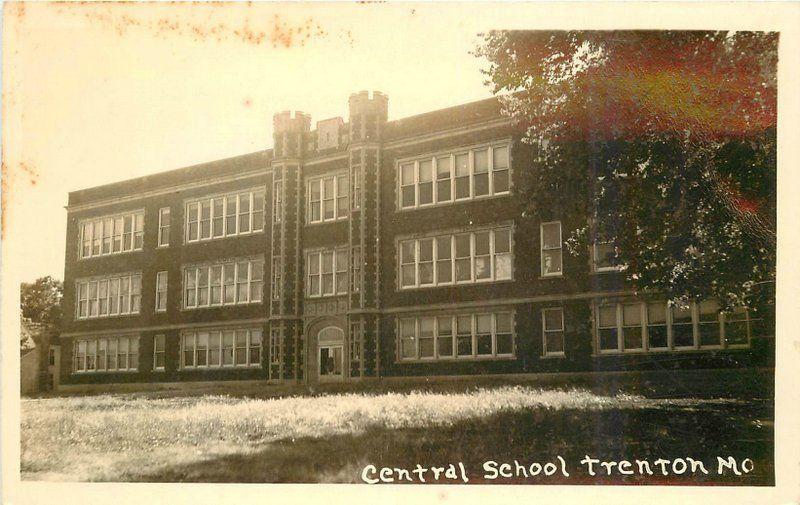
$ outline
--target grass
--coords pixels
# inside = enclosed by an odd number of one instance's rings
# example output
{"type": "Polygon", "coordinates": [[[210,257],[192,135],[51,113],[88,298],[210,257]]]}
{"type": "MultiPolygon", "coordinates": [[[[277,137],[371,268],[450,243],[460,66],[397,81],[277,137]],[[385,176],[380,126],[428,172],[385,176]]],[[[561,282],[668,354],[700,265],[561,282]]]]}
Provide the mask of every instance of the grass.
{"type": "MultiPolygon", "coordinates": [[[[544,389],[527,385],[466,387],[449,384],[441,390],[345,393],[275,398],[259,398],[212,395],[159,397],[157,393],[22,400],[22,479],[39,480],[118,481],[297,482],[357,482],[365,464],[406,468],[464,462],[474,482],[480,482],[482,462],[489,458],[497,461],[546,462],[560,455],[575,465],[586,453],[607,459],[691,457],[711,461],[717,454],[755,460],[755,471],[736,479],[708,475],[704,483],[763,485],[772,484],[772,400],[739,398],[657,398],[617,391],[607,395],[586,389],[544,389]]],[[[591,482],[693,483],[685,477],[663,480],[633,476],[616,476],[591,482]]],[[[575,477],[565,482],[576,483],[581,479],[575,477]]]]}

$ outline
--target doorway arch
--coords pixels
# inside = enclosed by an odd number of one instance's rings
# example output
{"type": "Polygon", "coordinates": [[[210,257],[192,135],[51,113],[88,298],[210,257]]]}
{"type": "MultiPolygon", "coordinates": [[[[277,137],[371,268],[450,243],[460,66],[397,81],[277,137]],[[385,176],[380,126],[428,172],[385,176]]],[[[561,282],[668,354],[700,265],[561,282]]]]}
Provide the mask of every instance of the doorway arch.
{"type": "Polygon", "coordinates": [[[308,323],[305,330],[307,344],[306,349],[306,364],[305,368],[308,383],[323,382],[337,382],[347,380],[349,363],[345,352],[346,346],[345,321],[339,317],[331,316],[323,316],[308,323]]]}

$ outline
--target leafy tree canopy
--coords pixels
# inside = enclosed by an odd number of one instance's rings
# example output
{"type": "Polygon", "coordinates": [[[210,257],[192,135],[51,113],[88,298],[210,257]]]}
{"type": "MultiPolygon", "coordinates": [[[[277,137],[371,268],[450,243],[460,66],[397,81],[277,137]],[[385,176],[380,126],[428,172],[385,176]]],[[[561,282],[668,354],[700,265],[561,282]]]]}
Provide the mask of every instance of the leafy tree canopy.
{"type": "Polygon", "coordinates": [[[60,281],[49,276],[45,276],[36,280],[31,283],[21,283],[21,306],[22,316],[29,319],[34,322],[58,326],[60,323],[62,313],[60,303],[63,293],[63,283],[60,281]]]}
{"type": "Polygon", "coordinates": [[[486,34],[475,54],[488,60],[487,81],[502,98],[504,110],[525,128],[524,141],[538,146],[538,157],[529,168],[523,190],[532,213],[555,216],[590,216],[587,226],[571,231],[567,242],[572,253],[584,252],[595,239],[612,240],[617,261],[625,265],[626,278],[640,291],[659,291],[676,300],[717,298],[726,306],[770,302],[775,278],[776,236],[776,157],[777,33],[759,32],[642,31],[497,31],[486,34]]]}

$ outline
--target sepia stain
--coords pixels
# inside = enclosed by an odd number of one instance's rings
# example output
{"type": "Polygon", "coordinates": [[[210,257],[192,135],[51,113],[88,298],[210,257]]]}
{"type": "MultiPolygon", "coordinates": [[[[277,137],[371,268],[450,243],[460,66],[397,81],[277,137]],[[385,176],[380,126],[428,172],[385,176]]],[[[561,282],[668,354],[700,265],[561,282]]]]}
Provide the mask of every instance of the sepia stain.
{"type": "MultiPolygon", "coordinates": [[[[183,14],[200,11],[186,11],[187,4],[172,2],[166,4],[182,8],[177,15],[148,17],[135,14],[139,5],[109,4],[99,4],[87,2],[58,3],[56,13],[82,16],[86,21],[113,31],[120,37],[133,32],[145,32],[159,39],[176,36],[191,39],[198,42],[237,42],[257,46],[270,46],[274,48],[285,48],[302,47],[315,39],[325,38],[330,35],[314,17],[308,17],[300,23],[287,21],[277,14],[267,17],[250,14],[245,15],[242,22],[236,26],[214,20],[214,9],[228,8],[232,5],[221,2],[194,2],[188,6],[201,8],[208,12],[206,22],[193,20],[183,14]]],[[[252,3],[248,2],[245,6],[252,7],[252,3]]]]}
{"type": "Polygon", "coordinates": [[[35,186],[38,182],[40,174],[38,172],[30,163],[24,162],[20,162],[19,167],[22,171],[28,175],[30,184],[35,186]]]}

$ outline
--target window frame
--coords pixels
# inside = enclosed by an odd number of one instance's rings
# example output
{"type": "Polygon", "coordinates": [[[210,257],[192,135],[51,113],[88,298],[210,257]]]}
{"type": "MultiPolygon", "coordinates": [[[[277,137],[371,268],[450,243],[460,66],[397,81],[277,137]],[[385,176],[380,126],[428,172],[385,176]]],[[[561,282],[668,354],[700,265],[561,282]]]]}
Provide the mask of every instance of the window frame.
{"type": "Polygon", "coordinates": [[[555,221],[541,222],[540,225],[540,272],[541,277],[562,277],[564,274],[563,251],[563,223],[559,220],[553,220],[555,221]],[[559,238],[559,246],[557,247],[545,248],[544,235],[545,226],[554,224],[558,224],[559,238]],[[545,251],[559,251],[559,254],[561,267],[559,271],[554,273],[545,273],[545,251]]]}
{"type": "Polygon", "coordinates": [[[304,298],[327,298],[347,295],[353,292],[351,284],[352,268],[351,262],[354,256],[347,245],[342,245],[331,248],[320,248],[308,249],[304,251],[305,263],[304,298]],[[332,292],[324,293],[323,280],[324,275],[332,275],[332,292]],[[327,254],[331,255],[332,268],[330,272],[323,272],[324,258],[327,254]],[[311,288],[313,284],[312,276],[318,278],[317,285],[320,293],[313,293],[311,288]],[[316,274],[311,273],[312,256],[316,256],[316,274]],[[344,253],[344,258],[341,263],[344,268],[340,269],[339,255],[344,253]],[[340,277],[344,273],[344,281],[340,283],[340,277]],[[345,285],[342,291],[340,284],[345,285]]]}
{"type": "Polygon", "coordinates": [[[305,182],[307,194],[306,199],[306,225],[313,225],[334,222],[348,219],[351,211],[351,196],[350,186],[352,183],[347,171],[336,171],[338,172],[328,173],[307,178],[305,182]],[[320,197],[319,202],[320,206],[319,219],[313,219],[312,206],[312,199],[311,185],[318,182],[320,186],[320,197]],[[333,201],[333,217],[325,219],[325,201],[333,201]],[[329,197],[326,193],[325,188],[325,180],[332,180],[333,186],[333,195],[329,197]],[[347,191],[347,195],[342,195],[339,190],[341,178],[345,178],[344,187],[347,191]],[[347,198],[347,203],[341,210],[339,203],[342,198],[347,198]]]}
{"type": "MultiPolygon", "coordinates": [[[[281,300],[282,286],[282,257],[274,256],[273,255],[271,263],[270,288],[270,300],[273,302],[281,300]]],[[[263,292],[262,294],[262,300],[263,298],[263,292]]]]}
{"type": "Polygon", "coordinates": [[[157,248],[164,248],[168,247],[170,243],[171,225],[171,207],[160,207],[158,213],[159,220],[158,225],[157,248]],[[165,230],[166,232],[166,240],[161,240],[163,239],[162,235],[165,230]],[[166,216],[168,222],[164,225],[165,217],[166,216]]]}
{"type": "Polygon", "coordinates": [[[167,311],[168,307],[168,271],[160,271],[156,273],[154,308],[155,312],[162,313],[167,311]],[[160,281],[163,273],[164,283],[163,290],[161,290],[160,281]],[[159,307],[160,303],[163,299],[163,308],[159,307]]]}
{"type": "Polygon", "coordinates": [[[210,262],[186,264],[181,266],[181,310],[193,310],[215,308],[226,306],[239,306],[254,305],[263,303],[263,277],[264,261],[263,257],[245,257],[243,258],[232,258],[210,262]],[[240,286],[244,285],[240,280],[239,275],[240,264],[247,263],[246,301],[239,301],[240,286]],[[252,297],[253,284],[260,282],[262,290],[261,295],[257,300],[252,297]],[[260,280],[253,277],[254,268],[253,264],[261,262],[262,276],[260,280]],[[220,287],[220,301],[212,304],[212,291],[214,287],[220,287]],[[219,286],[213,283],[213,269],[221,267],[219,286]],[[188,297],[190,289],[194,291],[193,304],[189,304],[188,297]],[[200,285],[201,270],[205,270],[205,285],[200,285]],[[226,301],[226,295],[230,289],[233,293],[233,301],[226,301]],[[194,281],[191,289],[189,271],[194,271],[194,281]],[[205,291],[205,303],[200,304],[200,294],[205,291]],[[234,266],[232,278],[227,275],[230,266],[234,266]],[[232,282],[225,282],[231,278],[232,282]]]}
{"type": "Polygon", "coordinates": [[[395,163],[395,211],[400,212],[430,207],[456,204],[461,202],[501,197],[511,194],[513,186],[512,177],[513,172],[511,155],[513,142],[509,137],[490,142],[470,145],[427,153],[420,155],[399,159],[395,163]],[[487,151],[488,194],[475,196],[475,151],[487,151]],[[457,179],[456,172],[456,157],[467,155],[467,176],[468,180],[469,194],[465,197],[458,198],[456,194],[457,179]],[[420,204],[420,162],[431,162],[431,202],[420,204]],[[495,172],[508,171],[508,189],[504,191],[495,191],[495,172]],[[507,167],[494,169],[494,149],[507,149],[507,167]],[[450,195],[448,199],[439,201],[439,181],[450,180],[450,195]],[[414,205],[403,205],[403,187],[414,186],[414,205]],[[413,165],[413,182],[409,184],[402,184],[402,173],[403,166],[413,165]],[[439,179],[439,160],[449,159],[449,177],[439,179]]]}
{"type": "Polygon", "coordinates": [[[565,355],[566,342],[565,337],[565,316],[563,307],[559,306],[560,307],[546,307],[541,309],[542,333],[542,357],[564,357],[565,355]],[[561,326],[560,330],[548,330],[546,322],[546,311],[558,311],[560,315],[561,326]],[[547,348],[547,333],[561,333],[562,351],[549,351],[547,348]]]}
{"type": "Polygon", "coordinates": [[[465,312],[430,313],[410,315],[404,315],[398,314],[395,320],[395,363],[449,362],[454,361],[479,361],[516,359],[517,334],[515,330],[515,322],[516,314],[513,309],[498,309],[485,311],[465,312]],[[478,354],[478,335],[477,327],[478,316],[491,315],[491,354],[478,354]],[[470,317],[471,355],[458,355],[457,335],[465,335],[458,332],[458,318],[470,317]],[[420,347],[422,319],[433,319],[433,356],[420,357],[420,347]],[[510,320],[511,353],[498,353],[498,335],[503,335],[507,333],[498,333],[498,316],[508,316],[510,320]],[[403,340],[409,340],[403,338],[403,323],[414,322],[414,335],[411,339],[414,343],[414,357],[402,357],[403,340]],[[451,354],[446,356],[440,355],[439,349],[440,327],[440,321],[450,319],[450,334],[443,335],[451,340],[451,354]]]}
{"type": "Polygon", "coordinates": [[[596,273],[611,272],[619,272],[625,270],[625,264],[618,264],[606,267],[598,267],[599,260],[598,259],[598,245],[605,244],[613,244],[613,240],[607,240],[603,241],[599,240],[595,240],[591,245],[592,253],[592,271],[596,273]]]}
{"type": "Polygon", "coordinates": [[[92,374],[125,373],[139,373],[140,353],[140,335],[133,333],[104,335],[87,337],[76,337],[73,341],[72,355],[73,359],[71,373],[75,375],[92,374]],[[125,354],[126,367],[120,369],[118,356],[125,354]],[[114,368],[110,368],[112,348],[109,344],[114,341],[113,351],[114,357],[114,368]],[[92,361],[93,365],[90,370],[88,357],[90,348],[93,349],[92,361]],[[103,345],[102,355],[104,366],[99,368],[101,341],[103,345]],[[120,342],[126,342],[125,352],[121,353],[120,342]],[[83,354],[79,354],[83,343],[83,354]],[[136,352],[131,352],[134,346],[136,352]],[[79,362],[83,366],[78,367],[79,362]],[[135,345],[130,344],[135,341],[135,345]]]}
{"type": "Polygon", "coordinates": [[[283,179],[278,179],[273,181],[272,202],[272,222],[275,224],[281,223],[283,220],[284,209],[283,202],[283,179]]]}
{"type": "Polygon", "coordinates": [[[133,210],[91,217],[82,218],[78,222],[77,260],[85,260],[105,256],[138,252],[144,250],[144,226],[146,209],[140,208],[133,210]],[[94,230],[96,223],[100,223],[101,235],[95,238],[94,230]],[[111,221],[110,235],[105,236],[105,225],[106,221],[111,221]],[[125,232],[126,218],[130,218],[131,227],[130,232],[125,232]],[[86,237],[87,224],[91,225],[90,239],[86,237]],[[130,248],[125,248],[125,236],[129,239],[130,248]],[[119,250],[115,251],[116,240],[119,236],[119,250]],[[83,254],[88,240],[88,255],[83,254]],[[103,252],[108,238],[108,252],[103,252]],[[141,222],[141,231],[135,228],[141,222]],[[94,253],[95,243],[98,247],[98,252],[94,253]],[[117,234],[117,224],[120,224],[121,228],[117,234]],[[136,247],[138,237],[140,246],[136,247]]]}
{"type": "Polygon", "coordinates": [[[156,334],[153,338],[153,366],[152,370],[155,372],[164,371],[166,363],[166,336],[163,334],[156,334]],[[161,355],[163,365],[158,366],[158,359],[161,355]],[[162,342],[160,346],[158,342],[162,342]],[[159,347],[161,348],[159,351],[159,347]]]}
{"type": "Polygon", "coordinates": [[[223,326],[220,327],[199,328],[195,330],[185,330],[180,333],[179,344],[180,350],[179,371],[253,369],[262,367],[263,351],[263,328],[256,326],[223,326]],[[251,352],[255,347],[253,343],[253,335],[260,332],[258,360],[253,362],[251,352]],[[187,337],[191,337],[192,365],[186,365],[187,337]],[[245,343],[244,347],[237,345],[237,336],[241,331],[246,332],[245,343]],[[241,364],[237,363],[236,355],[238,349],[244,349],[245,362],[241,364]],[[199,351],[198,339],[201,334],[206,335],[206,343],[202,351],[199,351]],[[213,351],[218,351],[219,361],[213,365],[210,360],[213,351]],[[204,364],[198,365],[198,356],[201,352],[205,353],[204,364]],[[231,356],[231,364],[225,364],[227,353],[231,356]],[[231,338],[231,345],[226,345],[226,338],[229,334],[231,338]]]}
{"type": "Polygon", "coordinates": [[[141,314],[142,272],[124,272],[126,273],[113,274],[75,279],[74,283],[75,289],[75,304],[74,317],[76,321],[134,316],[141,314]],[[100,314],[100,295],[102,283],[106,283],[106,314],[100,314]],[[81,305],[82,301],[86,301],[86,315],[81,316],[81,305]],[[126,297],[128,310],[123,312],[122,297],[126,297]],[[123,279],[127,279],[126,292],[123,296],[123,279]],[[94,299],[88,297],[94,283],[94,299]],[[86,286],[85,290],[86,298],[81,298],[82,286],[86,286]],[[136,277],[138,280],[138,293],[134,289],[136,277]],[[116,284],[117,289],[112,298],[112,287],[116,284]],[[92,316],[92,306],[97,310],[92,316]],[[118,307],[116,311],[111,311],[114,306],[118,307]],[[138,304],[134,303],[138,295],[138,304]],[[132,309],[138,305],[137,311],[132,309]]]}
{"type": "Polygon", "coordinates": [[[746,343],[740,344],[728,344],[726,338],[725,325],[732,313],[717,312],[717,323],[719,334],[719,344],[707,345],[702,345],[699,326],[700,322],[699,301],[690,301],[689,312],[691,313],[692,345],[686,346],[676,345],[674,331],[674,320],[673,311],[677,305],[665,300],[644,300],[616,299],[592,303],[593,319],[593,356],[601,356],[612,355],[678,352],[709,351],[729,349],[745,349],[750,348],[752,336],[750,310],[744,307],[738,309],[744,310],[744,318],[738,321],[745,321],[746,335],[746,343]],[[640,326],[642,333],[642,347],[626,349],[624,339],[624,328],[633,326],[625,326],[623,316],[623,305],[638,304],[640,311],[640,326]],[[617,347],[613,349],[600,349],[600,341],[599,310],[601,306],[615,306],[617,339],[617,347]],[[665,326],[667,334],[667,347],[651,347],[650,342],[650,335],[649,331],[651,326],[665,326]],[[663,302],[665,309],[665,323],[651,323],[648,305],[663,302]]]}
{"type": "Polygon", "coordinates": [[[499,223],[494,225],[468,229],[452,230],[416,236],[400,236],[395,239],[396,263],[396,291],[404,291],[441,287],[504,282],[513,282],[515,277],[514,260],[514,237],[515,227],[513,223],[499,223]],[[497,257],[510,256],[510,270],[507,278],[497,276],[497,257]],[[490,275],[479,280],[476,276],[476,263],[478,258],[488,258],[490,275]],[[489,233],[489,249],[487,254],[477,255],[477,234],[489,233]],[[469,261],[470,275],[467,280],[457,280],[457,260],[469,261]],[[469,256],[457,256],[457,238],[465,235],[469,236],[469,256]],[[497,252],[496,234],[508,232],[509,252],[497,252]],[[422,263],[431,263],[432,282],[423,284],[420,280],[420,267],[422,263]],[[424,241],[431,241],[432,253],[431,260],[421,261],[420,243],[424,241]],[[403,285],[403,266],[414,266],[414,284],[403,285]],[[449,262],[450,270],[450,280],[439,282],[440,263],[449,262]],[[450,247],[449,258],[439,258],[439,245],[442,240],[449,241],[450,247]],[[413,261],[406,261],[403,252],[404,244],[413,242],[413,261]]]}
{"type": "Polygon", "coordinates": [[[256,186],[247,188],[183,199],[183,241],[184,245],[206,242],[228,238],[253,235],[263,233],[265,229],[264,216],[266,208],[266,191],[264,186],[256,186]],[[248,213],[241,212],[240,195],[248,194],[248,213]],[[248,215],[248,231],[239,231],[241,216],[248,215]],[[214,201],[221,199],[223,203],[221,216],[216,216],[214,201]],[[203,237],[202,226],[203,221],[209,221],[209,232],[208,237],[203,237]],[[257,213],[261,213],[261,228],[254,229],[255,216],[257,213]],[[221,217],[222,230],[220,235],[216,235],[215,221],[221,217]],[[193,222],[197,227],[197,234],[195,239],[190,238],[190,229],[193,222]],[[228,229],[228,222],[232,217],[236,230],[231,234],[228,229]],[[209,214],[207,219],[202,217],[203,208],[206,203],[208,204],[209,214]],[[255,203],[260,194],[261,200],[261,209],[257,209],[255,203]],[[190,212],[190,207],[197,207],[193,216],[190,212]],[[230,207],[231,200],[235,201],[232,214],[230,207]]]}

